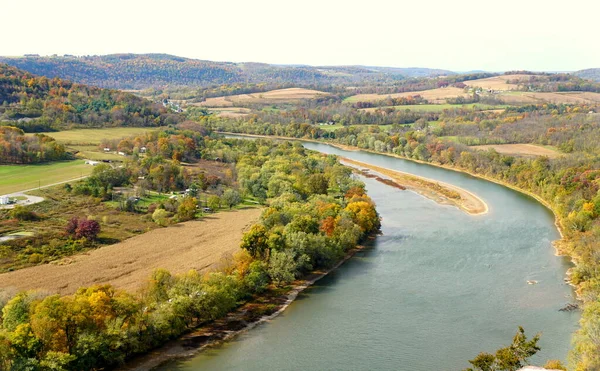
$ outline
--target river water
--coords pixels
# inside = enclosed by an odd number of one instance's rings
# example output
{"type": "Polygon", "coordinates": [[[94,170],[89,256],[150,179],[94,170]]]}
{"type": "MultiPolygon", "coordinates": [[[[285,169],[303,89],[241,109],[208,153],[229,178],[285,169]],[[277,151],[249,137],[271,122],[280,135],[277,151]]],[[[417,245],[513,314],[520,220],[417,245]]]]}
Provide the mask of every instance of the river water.
{"type": "Polygon", "coordinates": [[[572,289],[563,282],[569,264],[564,258],[556,257],[551,242],[559,237],[551,212],[533,199],[507,188],[464,174],[377,154],[345,151],[323,144],[304,142],[305,147],[454,184],[475,193],[487,203],[490,209],[488,214],[473,217],[451,206],[442,206],[413,192],[399,190],[370,179],[363,178],[382,218],[382,235],[377,237],[370,248],[359,253],[338,269],[307,290],[279,317],[239,336],[234,340],[184,361],[175,361],[162,366],[159,370],[254,370],[402,370],[419,371],[460,370],[469,366],[467,361],[482,351],[491,352],[510,343],[520,324],[531,337],[538,332],[542,334],[540,345],[542,350],[532,361],[543,364],[548,359],[566,359],[572,334],[577,328],[579,312],[559,312],[560,307],[574,300],[572,289]],[[527,280],[536,280],[539,284],[529,285],[527,280]]]}

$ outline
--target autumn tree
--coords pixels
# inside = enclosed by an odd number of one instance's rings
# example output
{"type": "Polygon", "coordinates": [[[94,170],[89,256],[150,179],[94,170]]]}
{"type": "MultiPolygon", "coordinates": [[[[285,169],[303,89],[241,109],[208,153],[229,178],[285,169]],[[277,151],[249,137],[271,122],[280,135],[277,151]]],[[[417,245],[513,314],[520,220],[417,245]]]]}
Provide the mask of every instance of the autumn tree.
{"type": "Polygon", "coordinates": [[[519,326],[518,332],[514,337],[511,345],[499,349],[493,354],[483,352],[473,359],[468,361],[476,368],[469,368],[464,371],[472,371],[476,370],[483,371],[515,371],[525,366],[529,358],[537,353],[540,349],[537,344],[540,338],[539,334],[535,335],[532,339],[528,341],[523,328],[519,326]]]}

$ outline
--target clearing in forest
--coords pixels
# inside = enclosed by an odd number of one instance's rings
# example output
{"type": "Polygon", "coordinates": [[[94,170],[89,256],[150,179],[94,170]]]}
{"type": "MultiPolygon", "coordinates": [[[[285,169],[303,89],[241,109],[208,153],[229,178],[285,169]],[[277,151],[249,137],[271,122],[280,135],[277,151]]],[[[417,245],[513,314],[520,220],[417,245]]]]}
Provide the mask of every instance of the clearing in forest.
{"type": "Polygon", "coordinates": [[[249,94],[245,94],[219,97],[209,98],[202,102],[193,104],[193,105],[207,107],[232,107],[241,104],[260,104],[279,103],[296,102],[300,100],[311,99],[315,98],[320,95],[324,96],[330,93],[315,90],[300,88],[289,88],[287,89],[281,89],[264,92],[260,92],[249,94]]]}
{"type": "Polygon", "coordinates": [[[562,155],[557,151],[550,148],[540,146],[531,144],[500,144],[498,145],[484,145],[472,146],[471,148],[482,150],[487,150],[493,148],[497,153],[519,156],[545,156],[551,158],[556,158],[562,155]]]}
{"type": "Polygon", "coordinates": [[[248,116],[251,112],[251,110],[247,108],[237,107],[215,107],[210,109],[210,111],[214,112],[218,118],[219,117],[238,118],[248,116]]]}
{"type": "Polygon", "coordinates": [[[148,280],[153,270],[163,268],[175,274],[187,272],[192,269],[203,271],[217,267],[221,262],[239,249],[243,231],[257,221],[262,210],[258,208],[249,208],[220,213],[208,216],[200,220],[181,223],[165,228],[159,228],[116,244],[60,260],[52,263],[0,274],[1,289],[31,290],[36,289],[64,295],[73,293],[80,287],[109,283],[120,289],[134,290],[143,286],[148,280]]]}
{"type": "Polygon", "coordinates": [[[513,82],[525,82],[529,81],[532,75],[517,74],[512,75],[503,75],[480,79],[464,81],[463,83],[468,86],[473,87],[479,87],[479,88],[499,91],[516,90],[519,85],[513,82]],[[509,80],[512,83],[508,83],[509,80]]]}

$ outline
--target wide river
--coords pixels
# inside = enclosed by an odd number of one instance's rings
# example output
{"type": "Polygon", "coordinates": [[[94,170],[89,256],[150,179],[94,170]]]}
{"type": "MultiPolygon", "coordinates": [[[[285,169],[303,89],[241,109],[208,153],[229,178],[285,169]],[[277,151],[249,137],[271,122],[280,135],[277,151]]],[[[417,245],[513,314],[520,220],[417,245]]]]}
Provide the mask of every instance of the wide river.
{"type": "Polygon", "coordinates": [[[543,364],[548,359],[566,359],[572,333],[576,330],[579,312],[559,312],[566,303],[574,301],[572,289],[563,282],[569,264],[564,258],[556,257],[551,242],[559,237],[551,212],[533,199],[505,187],[464,174],[377,154],[344,151],[325,144],[303,142],[306,148],[333,154],[454,184],[475,193],[489,205],[489,214],[470,216],[454,207],[440,205],[413,192],[399,190],[370,179],[362,179],[382,218],[382,232],[368,250],[359,253],[338,269],[307,290],[279,317],[239,336],[235,340],[201,353],[190,359],[166,364],[159,370],[396,370],[419,371],[460,370],[470,365],[466,362],[482,351],[491,352],[510,343],[520,324],[529,336],[541,332],[541,351],[532,361],[543,364]],[[527,280],[537,280],[539,284],[529,285],[527,280]]]}

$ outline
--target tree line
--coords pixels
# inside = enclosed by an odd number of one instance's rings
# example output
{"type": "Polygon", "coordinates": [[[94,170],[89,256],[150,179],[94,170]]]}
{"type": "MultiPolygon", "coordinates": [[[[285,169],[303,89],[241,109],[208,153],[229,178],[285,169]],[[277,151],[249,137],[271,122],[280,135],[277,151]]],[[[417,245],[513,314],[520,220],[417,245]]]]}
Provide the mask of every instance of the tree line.
{"type": "Polygon", "coordinates": [[[50,161],[64,160],[70,157],[66,151],[64,145],[57,143],[54,138],[43,134],[37,134],[30,136],[26,136],[22,130],[14,127],[0,126],[0,163],[7,164],[21,164],[38,163],[50,161]]]}

